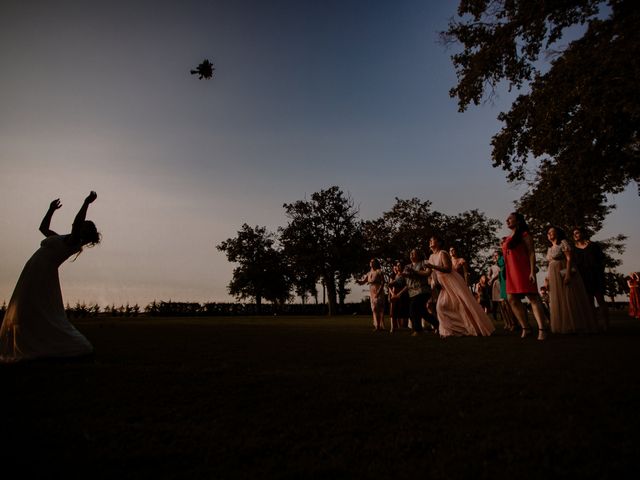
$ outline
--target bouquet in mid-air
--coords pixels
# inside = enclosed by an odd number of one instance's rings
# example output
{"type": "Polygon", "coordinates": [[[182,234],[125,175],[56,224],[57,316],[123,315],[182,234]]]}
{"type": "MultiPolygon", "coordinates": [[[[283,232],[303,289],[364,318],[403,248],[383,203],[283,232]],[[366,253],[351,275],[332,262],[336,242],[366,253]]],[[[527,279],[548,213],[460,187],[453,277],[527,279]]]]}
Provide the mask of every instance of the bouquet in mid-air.
{"type": "Polygon", "coordinates": [[[204,59],[196,68],[191,70],[190,73],[193,75],[198,75],[200,79],[211,79],[213,76],[213,72],[215,69],[212,63],[208,59],[204,59]]]}

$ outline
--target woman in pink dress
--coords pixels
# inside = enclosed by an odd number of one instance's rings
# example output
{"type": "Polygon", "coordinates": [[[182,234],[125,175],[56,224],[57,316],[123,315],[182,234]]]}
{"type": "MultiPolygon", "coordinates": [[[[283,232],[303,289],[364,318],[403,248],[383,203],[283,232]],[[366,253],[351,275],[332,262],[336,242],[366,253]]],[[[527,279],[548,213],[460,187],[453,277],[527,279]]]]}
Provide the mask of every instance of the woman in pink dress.
{"type": "Polygon", "coordinates": [[[71,233],[67,235],[59,235],[50,229],[50,223],[54,212],[62,206],[59,199],[52,201],[48,211],[41,223],[40,230],[46,238],[41,242],[41,246],[26,263],[14,290],[0,329],[0,362],[16,362],[30,359],[56,357],[81,357],[93,353],[93,347],[85,337],[68,321],[64,308],[58,273],[58,267],[71,256],[80,253],[84,246],[91,246],[100,242],[100,236],[93,222],[85,220],[88,207],[98,196],[91,191],[74,220],[71,233]]]}
{"type": "Polygon", "coordinates": [[[452,269],[452,263],[448,253],[442,249],[442,241],[439,237],[433,236],[428,243],[432,253],[426,266],[432,270],[435,282],[441,286],[436,305],[437,316],[439,321],[439,333],[441,337],[456,336],[489,336],[495,329],[493,323],[470,291],[463,277],[452,269]]]}
{"type": "Polygon", "coordinates": [[[515,212],[508,216],[506,222],[507,226],[513,233],[509,236],[504,238],[502,244],[503,255],[506,265],[506,283],[507,297],[512,310],[518,322],[522,328],[522,338],[529,336],[531,332],[525,308],[521,301],[524,296],[529,300],[538,326],[538,340],[544,340],[546,336],[546,318],[539,294],[536,279],[536,264],[534,244],[529,232],[529,228],[522,214],[515,212]]]}
{"type": "Polygon", "coordinates": [[[384,275],[381,269],[380,262],[375,258],[370,260],[370,271],[356,282],[362,285],[368,283],[370,292],[370,301],[373,318],[374,331],[384,330],[384,309],[385,305],[384,284],[384,275]]]}

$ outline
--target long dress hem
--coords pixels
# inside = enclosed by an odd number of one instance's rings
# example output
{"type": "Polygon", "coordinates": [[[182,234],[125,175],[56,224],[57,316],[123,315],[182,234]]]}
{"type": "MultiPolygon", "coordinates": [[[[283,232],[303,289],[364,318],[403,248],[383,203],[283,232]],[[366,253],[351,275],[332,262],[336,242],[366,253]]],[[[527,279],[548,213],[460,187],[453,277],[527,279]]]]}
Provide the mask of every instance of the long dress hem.
{"type": "MultiPolygon", "coordinates": [[[[442,287],[437,299],[436,310],[439,323],[439,333],[441,337],[458,336],[487,336],[492,334],[495,328],[491,320],[486,314],[467,286],[463,277],[453,270],[449,273],[445,273],[434,270],[435,281],[442,287]]],[[[430,255],[429,263],[438,266],[443,266],[443,256],[447,255],[444,251],[430,255]]]]}
{"type": "Polygon", "coordinates": [[[53,235],[42,241],[41,246],[27,262],[19,278],[6,311],[0,330],[0,362],[9,363],[42,358],[73,357],[84,356],[93,353],[93,347],[89,342],[67,319],[63,302],[58,273],[58,267],[78,250],[66,242],[67,236],[53,235]]]}
{"type": "Polygon", "coordinates": [[[564,285],[564,275],[566,275],[566,261],[564,252],[571,248],[564,239],[560,244],[552,246],[548,249],[547,256],[549,263],[547,276],[549,287],[550,326],[553,333],[591,333],[596,331],[596,321],[595,312],[588,296],[580,273],[572,268],[569,285],[564,285]]]}

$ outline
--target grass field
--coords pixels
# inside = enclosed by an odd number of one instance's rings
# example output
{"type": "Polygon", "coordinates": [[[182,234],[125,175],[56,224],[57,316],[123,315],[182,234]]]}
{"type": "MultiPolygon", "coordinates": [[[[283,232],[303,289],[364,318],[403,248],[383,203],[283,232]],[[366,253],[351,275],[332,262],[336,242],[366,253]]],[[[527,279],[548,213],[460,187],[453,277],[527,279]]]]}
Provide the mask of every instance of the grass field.
{"type": "Polygon", "coordinates": [[[543,342],[499,332],[492,338],[437,338],[431,334],[413,338],[405,332],[372,333],[368,317],[307,318],[103,319],[77,323],[97,349],[93,362],[34,362],[0,368],[2,414],[0,418],[2,477],[14,466],[23,478],[239,478],[560,478],[627,478],[637,469],[640,453],[640,323],[618,313],[608,334],[589,336],[554,336],[543,342]]]}

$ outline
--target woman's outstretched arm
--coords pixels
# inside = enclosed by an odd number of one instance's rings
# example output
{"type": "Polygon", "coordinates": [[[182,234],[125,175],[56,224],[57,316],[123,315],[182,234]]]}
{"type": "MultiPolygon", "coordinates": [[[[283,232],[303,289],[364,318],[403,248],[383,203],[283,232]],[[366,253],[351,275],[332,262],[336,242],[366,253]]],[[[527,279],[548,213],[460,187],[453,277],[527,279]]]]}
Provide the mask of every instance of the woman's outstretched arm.
{"type": "Polygon", "coordinates": [[[88,206],[96,200],[97,196],[96,192],[92,191],[85,199],[83,203],[74,220],[72,227],[72,236],[78,236],[79,230],[82,226],[83,222],[85,221],[88,208],[88,206]]]}
{"type": "Polygon", "coordinates": [[[56,235],[58,234],[50,229],[50,224],[53,214],[57,209],[61,208],[62,205],[59,199],[54,199],[50,204],[49,208],[42,221],[39,228],[40,232],[47,237],[56,235]]]}

